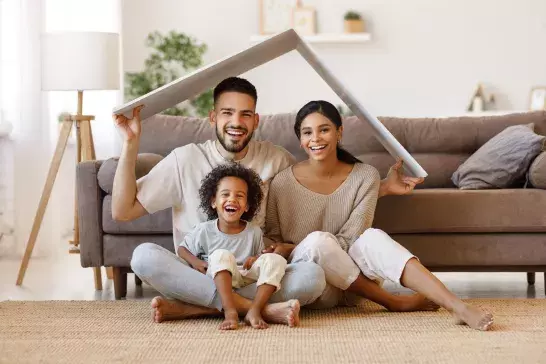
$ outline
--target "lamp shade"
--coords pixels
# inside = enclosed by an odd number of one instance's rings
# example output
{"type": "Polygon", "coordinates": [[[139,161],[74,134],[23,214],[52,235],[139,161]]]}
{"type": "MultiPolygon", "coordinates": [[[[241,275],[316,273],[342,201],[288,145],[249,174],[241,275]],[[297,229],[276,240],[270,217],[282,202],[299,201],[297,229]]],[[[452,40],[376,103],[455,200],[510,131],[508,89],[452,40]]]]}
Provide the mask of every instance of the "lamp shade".
{"type": "Polygon", "coordinates": [[[120,88],[119,59],[119,35],[115,33],[87,32],[60,32],[56,33],[42,33],[42,49],[41,58],[42,68],[41,72],[42,78],[42,90],[57,91],[70,90],[115,90],[120,88]]]}

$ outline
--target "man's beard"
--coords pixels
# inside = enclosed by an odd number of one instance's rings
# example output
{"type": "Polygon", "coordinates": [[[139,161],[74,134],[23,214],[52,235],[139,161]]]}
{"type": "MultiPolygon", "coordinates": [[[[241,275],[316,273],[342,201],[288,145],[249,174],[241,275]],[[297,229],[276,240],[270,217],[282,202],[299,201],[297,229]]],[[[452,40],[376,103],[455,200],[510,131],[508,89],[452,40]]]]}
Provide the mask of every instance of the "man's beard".
{"type": "MultiPolygon", "coordinates": [[[[253,132],[247,134],[246,138],[238,141],[239,142],[234,143],[226,140],[225,136],[228,133],[224,131],[223,133],[216,127],[216,133],[218,140],[222,146],[227,152],[234,153],[238,153],[245,149],[248,144],[253,136],[253,132]]],[[[229,128],[235,130],[239,129],[247,133],[247,129],[237,128],[229,128]]]]}

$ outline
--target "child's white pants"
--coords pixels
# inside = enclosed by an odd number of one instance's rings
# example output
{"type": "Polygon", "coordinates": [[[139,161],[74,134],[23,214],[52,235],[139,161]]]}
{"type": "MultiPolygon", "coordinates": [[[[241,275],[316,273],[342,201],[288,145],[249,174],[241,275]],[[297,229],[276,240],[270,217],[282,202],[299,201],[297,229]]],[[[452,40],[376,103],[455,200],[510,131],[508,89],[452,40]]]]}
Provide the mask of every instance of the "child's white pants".
{"type": "Polygon", "coordinates": [[[208,264],[207,275],[214,279],[217,273],[223,271],[230,271],[232,278],[232,288],[240,288],[256,282],[257,286],[268,284],[276,287],[276,291],[280,289],[281,285],[280,283],[285,273],[287,262],[285,258],[278,254],[272,253],[261,254],[249,270],[242,269],[242,266],[238,266],[235,257],[230,251],[222,249],[218,249],[208,256],[208,264]]]}

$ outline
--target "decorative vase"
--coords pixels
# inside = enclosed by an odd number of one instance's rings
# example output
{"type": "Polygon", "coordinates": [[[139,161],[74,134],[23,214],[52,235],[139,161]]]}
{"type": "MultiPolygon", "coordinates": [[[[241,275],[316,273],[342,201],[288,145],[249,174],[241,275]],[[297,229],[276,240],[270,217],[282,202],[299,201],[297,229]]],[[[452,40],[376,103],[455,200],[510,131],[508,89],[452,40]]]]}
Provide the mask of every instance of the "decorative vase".
{"type": "Polygon", "coordinates": [[[364,21],[360,19],[361,20],[355,20],[357,19],[351,20],[344,20],[344,29],[346,33],[357,33],[364,32],[364,21]]]}

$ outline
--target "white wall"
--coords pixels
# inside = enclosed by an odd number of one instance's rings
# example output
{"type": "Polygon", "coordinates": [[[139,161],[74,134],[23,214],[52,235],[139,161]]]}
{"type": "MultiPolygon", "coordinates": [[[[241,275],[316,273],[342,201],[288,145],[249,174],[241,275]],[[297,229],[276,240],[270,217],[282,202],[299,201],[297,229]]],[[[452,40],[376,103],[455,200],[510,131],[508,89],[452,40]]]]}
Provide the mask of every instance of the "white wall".
{"type": "MultiPolygon", "coordinates": [[[[356,45],[312,45],[316,51],[349,89],[356,93],[366,108],[375,115],[439,115],[463,113],[476,84],[483,81],[487,94],[495,92],[498,108],[504,110],[525,110],[528,106],[530,88],[535,85],[546,85],[546,0],[390,0],[374,1],[342,0],[307,0],[302,3],[316,7],[319,32],[341,32],[343,12],[351,8],[364,13],[373,42],[356,45]]],[[[240,0],[219,1],[210,0],[122,0],[123,59],[125,71],[139,71],[147,55],[144,40],[149,32],[156,30],[166,32],[173,29],[192,35],[208,44],[207,63],[250,46],[249,37],[258,30],[258,1],[240,0]]],[[[261,113],[295,110],[311,99],[322,98],[338,103],[338,99],[297,54],[289,54],[245,74],[257,86],[260,98],[258,108],[261,113]]]]}

